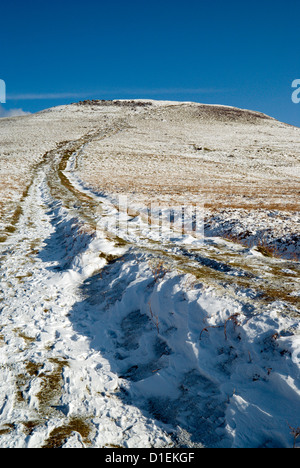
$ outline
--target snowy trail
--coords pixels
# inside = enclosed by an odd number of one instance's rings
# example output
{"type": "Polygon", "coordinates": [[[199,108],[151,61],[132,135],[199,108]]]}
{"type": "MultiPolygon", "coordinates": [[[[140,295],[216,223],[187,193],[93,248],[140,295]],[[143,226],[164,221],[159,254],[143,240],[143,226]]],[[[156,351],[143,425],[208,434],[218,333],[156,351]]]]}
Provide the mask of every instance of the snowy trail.
{"type": "Polygon", "coordinates": [[[113,395],[118,385],[118,377],[111,372],[109,362],[98,352],[90,349],[89,338],[76,333],[68,316],[72,307],[79,300],[77,288],[93,270],[101,267],[106,262],[98,257],[98,262],[89,254],[87,271],[76,268],[61,268],[58,263],[68,261],[66,254],[68,250],[73,259],[91,241],[91,237],[80,232],[78,221],[70,216],[61,206],[50,197],[44,169],[37,174],[23,205],[23,214],[20,218],[17,231],[2,248],[1,263],[2,278],[1,283],[1,381],[6,383],[0,387],[1,413],[0,443],[2,447],[36,447],[59,444],[64,438],[64,433],[69,432],[69,445],[81,447],[84,433],[87,440],[93,435],[95,445],[104,446],[117,445],[117,439],[123,445],[128,438],[133,445],[139,445],[142,433],[142,443],[148,445],[170,443],[162,431],[144,418],[135,408],[123,403],[113,395]],[[54,441],[50,434],[56,428],[62,428],[54,441]],[[76,245],[76,235],[78,235],[80,246],[76,245]],[[94,416],[92,432],[91,420],[94,416]],[[45,255],[39,255],[44,249],[45,255]]]}
{"type": "MultiPolygon", "coordinates": [[[[65,143],[49,154],[37,169],[34,180],[23,203],[16,231],[1,246],[0,378],[3,383],[0,390],[0,447],[82,446],[111,447],[221,446],[291,446],[289,423],[293,427],[299,426],[300,404],[299,366],[300,352],[298,313],[296,299],[299,263],[266,258],[256,252],[218,238],[199,244],[161,243],[144,236],[135,238],[134,229],[120,238],[102,229],[101,220],[109,218],[115,208],[110,200],[91,192],[75,178],[76,155],[95,135],[89,134],[74,142],[65,143]],[[283,276],[286,282],[280,287],[278,282],[283,276]]],[[[111,132],[121,131],[122,123],[111,132]]]]}

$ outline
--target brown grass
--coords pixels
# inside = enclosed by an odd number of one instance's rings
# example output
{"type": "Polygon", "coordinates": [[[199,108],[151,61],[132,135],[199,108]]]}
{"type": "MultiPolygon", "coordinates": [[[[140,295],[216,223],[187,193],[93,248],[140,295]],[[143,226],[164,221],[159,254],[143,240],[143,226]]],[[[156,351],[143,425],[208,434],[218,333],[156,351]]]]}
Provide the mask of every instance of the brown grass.
{"type": "Polygon", "coordinates": [[[16,328],[15,330],[14,328],[14,332],[28,344],[26,345],[29,345],[35,341],[37,339],[29,336],[24,333],[20,328],[16,328]]]}
{"type": "Polygon", "coordinates": [[[26,435],[30,436],[32,434],[36,427],[38,427],[41,423],[41,421],[39,420],[33,420],[29,421],[23,421],[22,424],[24,426],[24,430],[26,434],[26,435]]]}
{"type": "Polygon", "coordinates": [[[297,440],[300,436],[300,427],[294,428],[292,427],[288,424],[291,431],[291,433],[293,437],[294,441],[293,446],[293,448],[296,448],[296,444],[297,440]]]}
{"type": "Polygon", "coordinates": [[[59,400],[61,392],[62,382],[62,374],[63,368],[68,366],[68,362],[63,359],[55,359],[53,358],[49,360],[54,366],[54,370],[49,373],[40,374],[40,378],[42,379],[42,383],[41,388],[37,395],[38,401],[39,399],[40,409],[43,413],[47,412],[51,410],[51,406],[55,404],[59,400]]]}
{"type": "Polygon", "coordinates": [[[62,447],[66,441],[72,434],[74,432],[78,433],[81,437],[84,444],[88,444],[90,441],[89,437],[91,432],[91,426],[87,423],[85,419],[78,417],[71,417],[69,422],[61,426],[54,429],[50,434],[48,438],[42,448],[47,449],[57,449],[62,447]]]}
{"type": "MultiPolygon", "coordinates": [[[[266,257],[273,258],[277,258],[279,259],[284,257],[284,253],[279,250],[275,245],[270,245],[264,237],[262,237],[257,241],[256,250],[266,257]]],[[[247,240],[247,236],[243,235],[237,235],[230,233],[225,233],[221,236],[231,242],[236,243],[242,246],[247,247],[254,247],[255,244],[254,241],[250,242],[247,240]]],[[[295,252],[290,254],[289,255],[289,260],[293,261],[298,262],[300,261],[300,255],[295,252]]]]}
{"type": "Polygon", "coordinates": [[[225,339],[227,342],[228,337],[227,332],[227,327],[229,322],[231,322],[233,323],[235,327],[240,326],[242,326],[242,323],[237,320],[237,316],[238,318],[240,315],[240,313],[237,313],[232,315],[225,321],[224,325],[208,326],[203,328],[199,336],[199,339],[200,341],[204,332],[209,332],[209,329],[216,329],[224,327],[224,333],[225,339]]]}
{"type": "Polygon", "coordinates": [[[239,326],[243,325],[236,319],[241,315],[238,313],[232,315],[225,321],[224,328],[224,333],[226,341],[227,339],[227,326],[230,321],[233,322],[234,326],[239,326]]]}
{"type": "Polygon", "coordinates": [[[154,262],[153,261],[149,262],[149,265],[152,272],[155,283],[164,278],[168,271],[163,260],[158,260],[154,262]]]}
{"type": "Polygon", "coordinates": [[[8,434],[14,429],[14,425],[12,424],[5,424],[2,428],[1,430],[0,428],[0,436],[2,436],[8,434]]]}
{"type": "Polygon", "coordinates": [[[151,304],[149,301],[148,306],[149,304],[149,308],[151,320],[153,324],[156,328],[158,334],[160,333],[159,328],[159,319],[158,315],[155,315],[152,310],[151,304]]]}

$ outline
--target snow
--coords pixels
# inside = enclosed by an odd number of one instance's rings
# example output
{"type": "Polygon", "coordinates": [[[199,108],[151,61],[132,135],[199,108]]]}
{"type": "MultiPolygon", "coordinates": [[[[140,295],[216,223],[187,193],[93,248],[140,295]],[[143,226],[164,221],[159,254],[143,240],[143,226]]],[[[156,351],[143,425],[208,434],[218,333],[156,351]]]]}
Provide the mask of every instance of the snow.
{"type": "MultiPolygon", "coordinates": [[[[69,430],[57,444],[66,448],[99,447],[151,448],[182,447],[290,447],[294,444],[290,427],[298,427],[300,414],[300,361],[299,304],[294,300],[299,289],[299,263],[285,258],[269,258],[258,252],[255,247],[237,244],[221,237],[220,214],[210,220],[211,231],[181,235],[149,226],[145,209],[140,200],[130,206],[135,215],[117,209],[116,193],[104,193],[89,185],[78,167],[78,158],[95,145],[95,140],[84,141],[78,136],[71,136],[73,147],[79,140],[80,148],[73,151],[63,172],[66,179],[64,187],[59,185],[58,169],[61,155],[57,149],[36,167],[28,193],[21,201],[22,212],[16,223],[16,228],[0,246],[1,279],[0,284],[0,448],[38,448],[48,445],[54,429],[69,430]]],[[[229,209],[223,212],[222,223],[236,228],[252,216],[252,226],[262,226],[273,219],[266,211],[238,217],[237,223],[229,209]]],[[[293,213],[294,219],[281,217],[287,233],[300,214],[293,213]]],[[[63,107],[40,115],[50,115],[65,112],[63,107]]]]}

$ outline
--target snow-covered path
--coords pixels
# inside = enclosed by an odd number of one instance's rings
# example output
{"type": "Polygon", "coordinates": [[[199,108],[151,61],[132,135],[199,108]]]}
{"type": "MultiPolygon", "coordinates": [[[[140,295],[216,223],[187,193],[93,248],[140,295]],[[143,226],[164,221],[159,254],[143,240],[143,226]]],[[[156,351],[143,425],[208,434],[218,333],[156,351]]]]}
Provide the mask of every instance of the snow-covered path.
{"type": "MultiPolygon", "coordinates": [[[[111,201],[91,192],[77,180],[74,171],[76,155],[94,136],[89,134],[77,141],[66,143],[48,155],[36,170],[34,180],[22,205],[22,210],[14,232],[1,244],[0,347],[0,447],[166,447],[170,446],[213,447],[287,447],[293,444],[290,427],[300,426],[300,346],[297,295],[299,263],[266,258],[257,252],[218,238],[186,242],[160,243],[146,236],[134,238],[135,229],[120,238],[103,228],[102,221],[108,226],[114,208],[111,201]]],[[[137,216],[131,216],[133,227],[137,216]]]]}
{"type": "MultiPolygon", "coordinates": [[[[108,361],[90,347],[90,337],[78,332],[69,315],[75,303],[80,300],[78,288],[93,271],[102,267],[105,261],[97,255],[95,260],[95,249],[101,247],[101,238],[83,260],[87,268],[80,268],[80,254],[91,242],[92,236],[84,232],[76,219],[72,218],[64,208],[50,197],[44,170],[40,169],[23,204],[23,214],[20,218],[17,230],[2,247],[1,258],[1,389],[1,416],[0,443],[2,447],[38,447],[52,443],[51,432],[60,426],[62,435],[56,435],[55,445],[64,441],[65,431],[69,432],[69,444],[74,447],[83,445],[81,431],[89,441],[92,433],[96,446],[116,445],[118,440],[123,444],[128,438],[132,446],[155,444],[162,440],[161,445],[167,443],[163,432],[142,416],[138,410],[111,396],[118,387],[118,376],[112,372],[108,361]],[[60,265],[68,263],[67,268],[60,265]],[[90,425],[93,417],[93,429],[90,425]],[[77,427],[78,433],[72,430],[77,427]]],[[[117,255],[121,253],[120,249],[115,249],[117,255]]]]}

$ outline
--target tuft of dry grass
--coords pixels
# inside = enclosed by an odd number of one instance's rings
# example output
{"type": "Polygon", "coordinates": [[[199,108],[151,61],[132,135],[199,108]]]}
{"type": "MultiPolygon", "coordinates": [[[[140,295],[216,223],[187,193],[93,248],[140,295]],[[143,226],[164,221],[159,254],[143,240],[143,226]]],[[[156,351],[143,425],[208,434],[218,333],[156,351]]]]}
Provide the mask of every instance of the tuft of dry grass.
{"type": "Polygon", "coordinates": [[[14,424],[5,424],[0,430],[0,436],[2,436],[10,433],[14,428],[14,424]]]}
{"type": "Polygon", "coordinates": [[[152,310],[151,304],[149,301],[148,306],[149,304],[149,308],[151,320],[153,324],[156,328],[158,335],[160,332],[159,328],[159,324],[160,324],[158,315],[155,315],[152,310]]]}
{"type": "Polygon", "coordinates": [[[54,429],[50,434],[48,438],[42,448],[49,449],[57,449],[62,447],[66,441],[74,432],[78,433],[81,437],[84,444],[88,444],[90,442],[89,438],[91,431],[91,426],[87,423],[85,419],[78,417],[71,417],[69,422],[61,426],[54,429]]]}
{"type": "Polygon", "coordinates": [[[267,257],[279,258],[283,256],[282,255],[276,246],[272,246],[268,245],[264,238],[260,239],[259,240],[257,244],[256,249],[256,250],[262,254],[263,255],[267,257]]]}
{"type": "Polygon", "coordinates": [[[233,322],[233,323],[235,327],[243,325],[236,319],[240,316],[240,313],[237,313],[232,315],[225,321],[224,328],[224,333],[226,341],[228,339],[227,334],[227,326],[230,321],[233,322]]]}
{"type": "Polygon", "coordinates": [[[30,436],[34,431],[36,427],[40,426],[41,422],[40,420],[30,420],[28,421],[23,421],[22,424],[24,426],[24,430],[26,434],[26,435],[30,436]]]}
{"type": "Polygon", "coordinates": [[[159,260],[155,261],[149,262],[149,265],[152,272],[155,283],[158,283],[158,281],[164,278],[168,271],[163,260],[159,260]]]}
{"type": "Polygon", "coordinates": [[[199,336],[199,340],[201,341],[202,335],[205,331],[206,332],[208,333],[209,329],[216,329],[225,327],[224,328],[224,332],[225,340],[227,341],[228,338],[227,333],[227,326],[229,322],[233,322],[233,323],[235,327],[240,326],[242,326],[242,323],[237,320],[237,316],[238,318],[240,315],[240,313],[237,313],[232,315],[225,321],[224,325],[222,325],[208,326],[203,328],[199,336]]]}
{"type": "Polygon", "coordinates": [[[53,405],[60,397],[62,382],[62,373],[63,369],[69,365],[67,361],[63,359],[55,359],[53,358],[49,360],[54,366],[53,372],[41,374],[39,376],[42,380],[41,388],[37,395],[38,401],[39,399],[40,409],[43,413],[47,413],[51,409],[51,405],[53,405]]]}
{"type": "Polygon", "coordinates": [[[31,361],[30,361],[26,363],[26,372],[30,375],[28,376],[34,377],[38,376],[38,375],[40,371],[43,366],[43,364],[39,363],[35,363],[31,361]]]}
{"type": "Polygon", "coordinates": [[[101,258],[105,259],[108,264],[112,264],[113,263],[117,260],[120,259],[120,256],[106,253],[102,252],[99,254],[99,258],[101,258]]]}
{"type": "Polygon", "coordinates": [[[296,448],[296,444],[297,440],[300,436],[300,427],[295,428],[291,427],[288,423],[288,425],[291,431],[291,435],[292,435],[294,439],[293,444],[293,448],[296,448]]]}
{"type": "MultiPolygon", "coordinates": [[[[256,250],[266,257],[273,258],[283,258],[283,253],[274,245],[270,245],[264,237],[262,237],[257,241],[256,250]]],[[[229,241],[240,245],[246,247],[254,247],[255,244],[254,241],[248,242],[246,233],[239,235],[231,233],[225,233],[221,235],[225,239],[229,240],[229,241]]],[[[300,260],[300,256],[296,252],[289,254],[289,260],[297,262],[300,260]]]]}

